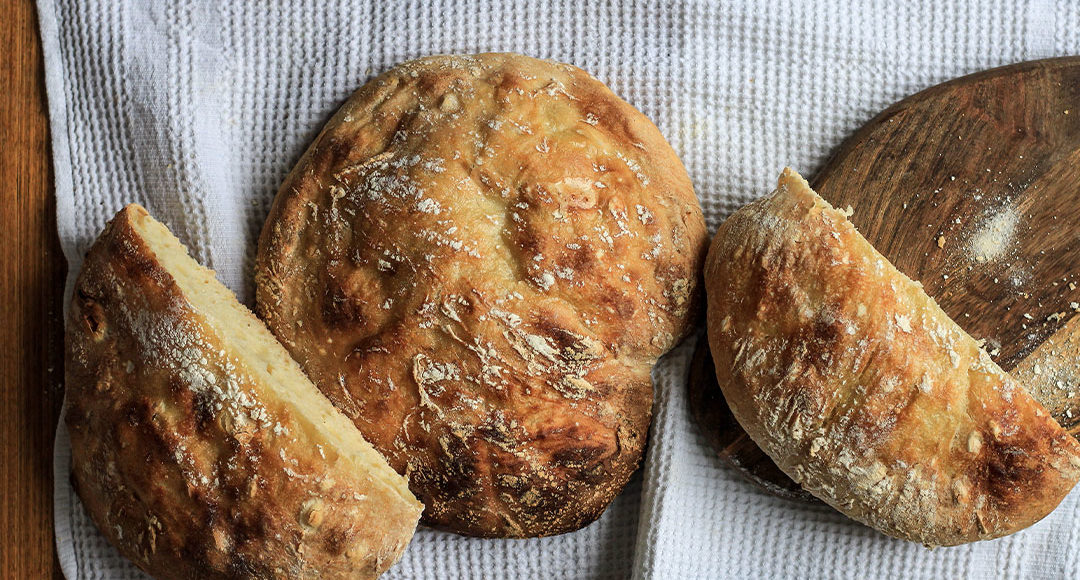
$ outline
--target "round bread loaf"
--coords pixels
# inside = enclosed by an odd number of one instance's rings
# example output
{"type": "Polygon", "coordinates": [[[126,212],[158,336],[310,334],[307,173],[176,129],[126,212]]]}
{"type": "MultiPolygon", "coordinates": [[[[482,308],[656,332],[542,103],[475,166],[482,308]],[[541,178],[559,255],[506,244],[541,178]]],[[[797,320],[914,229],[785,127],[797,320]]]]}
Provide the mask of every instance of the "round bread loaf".
{"type": "Polygon", "coordinates": [[[105,536],[126,556],[156,578],[374,578],[396,561],[411,538],[422,509],[405,482],[362,437],[352,423],[324,398],[260,321],[205,269],[189,257],[181,244],[142,208],[132,205],[119,212],[89,251],[78,278],[69,312],[66,339],[66,422],[71,434],[73,482],[85,508],[105,536]]]}
{"type": "Polygon", "coordinates": [[[652,413],[651,367],[689,330],[699,293],[698,279],[706,242],[703,216],[683,166],[653,124],[595,79],[572,66],[507,54],[440,56],[404,63],[368,83],[343,105],[282,185],[260,239],[256,276],[258,311],[314,381],[401,473],[408,474],[412,491],[425,503],[425,523],[464,534],[493,537],[531,537],[569,532],[596,520],[639,464],[652,413]]]}
{"type": "Polygon", "coordinates": [[[953,545],[1002,536],[1032,525],[1055,508],[1080,478],[1080,445],[1013,379],[914,282],[898,271],[857,232],[845,215],[825,202],[794,172],[786,169],[774,194],[740,209],[719,228],[709,253],[705,273],[708,298],[708,334],[719,383],[733,413],[750,436],[782,470],[811,493],[847,515],[892,536],[933,546],[953,545]]]}

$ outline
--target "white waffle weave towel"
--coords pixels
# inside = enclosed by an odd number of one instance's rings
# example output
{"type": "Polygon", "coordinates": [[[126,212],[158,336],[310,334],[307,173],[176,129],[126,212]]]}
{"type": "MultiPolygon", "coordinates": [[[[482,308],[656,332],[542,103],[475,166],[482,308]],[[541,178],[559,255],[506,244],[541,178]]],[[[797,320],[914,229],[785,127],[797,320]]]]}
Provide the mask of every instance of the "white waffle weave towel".
{"type": "MultiPolygon", "coordinates": [[[[70,266],[68,290],[84,253],[109,217],[127,202],[139,202],[171,227],[201,261],[250,304],[255,241],[279,183],[338,105],[368,78],[405,59],[435,53],[513,51],[577,64],[590,72],[653,119],[684,160],[712,230],[735,208],[769,191],[785,164],[811,175],[841,140],[889,104],[915,91],[959,75],[1011,62],[1080,52],[1080,5],[1074,2],[922,0],[588,2],[583,0],[493,1],[266,0],[258,2],[38,0],[53,141],[59,233],[70,266]]],[[[688,417],[684,392],[691,343],[682,345],[655,371],[657,403],[646,467],[597,523],[579,532],[555,538],[521,541],[476,540],[421,529],[390,577],[395,578],[989,578],[1077,577],[1080,573],[1080,511],[1076,492],[1044,522],[1006,539],[933,551],[885,537],[824,507],[800,505],[766,495],[717,462],[688,417]]],[[[60,561],[69,580],[142,578],[96,531],[69,485],[69,440],[63,425],[58,428],[55,457],[55,523],[60,561]]]]}

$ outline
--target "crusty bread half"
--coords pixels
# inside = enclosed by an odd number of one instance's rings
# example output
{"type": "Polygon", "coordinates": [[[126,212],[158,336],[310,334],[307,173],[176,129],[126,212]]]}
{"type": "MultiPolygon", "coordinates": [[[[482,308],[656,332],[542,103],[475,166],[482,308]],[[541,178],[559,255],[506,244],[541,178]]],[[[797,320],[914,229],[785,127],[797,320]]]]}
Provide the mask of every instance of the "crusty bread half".
{"type": "Polygon", "coordinates": [[[141,207],[130,204],[115,216],[90,250],[79,276],[69,312],[66,340],[67,422],[71,435],[73,480],[89,514],[112,543],[147,572],[159,578],[374,578],[397,560],[410,539],[422,509],[401,478],[338,410],[316,389],[267,329],[207,270],[191,259],[179,241],[141,207]]]}
{"type": "Polygon", "coordinates": [[[825,202],[793,171],[785,169],[774,194],[740,209],[719,228],[708,255],[705,274],[708,302],[708,334],[719,382],[734,414],[752,438],[789,475],[809,491],[842,512],[889,535],[933,546],[946,546],[1002,536],[1027,527],[1054,510],[1080,477],[1080,447],[1014,379],[1004,372],[917,284],[898,271],[857,232],[845,215],[825,202]]]}
{"type": "Polygon", "coordinates": [[[342,106],[281,186],[261,236],[256,269],[258,312],[319,388],[348,415],[425,503],[424,523],[459,533],[487,537],[535,537],[570,532],[595,520],[622,489],[641,461],[651,416],[653,364],[691,329],[702,301],[699,278],[708,241],[703,216],[684,167],[658,130],[646,117],[585,72],[573,66],[511,54],[433,56],[401,64],[363,86],[342,106]]]}

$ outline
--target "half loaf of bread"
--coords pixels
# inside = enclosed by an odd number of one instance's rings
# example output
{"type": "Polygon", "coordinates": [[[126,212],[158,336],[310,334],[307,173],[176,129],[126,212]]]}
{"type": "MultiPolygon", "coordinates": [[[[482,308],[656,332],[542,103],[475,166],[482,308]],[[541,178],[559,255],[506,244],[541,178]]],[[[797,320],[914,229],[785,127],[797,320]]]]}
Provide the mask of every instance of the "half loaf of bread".
{"type": "Polygon", "coordinates": [[[1054,510],[1080,477],[1080,447],[1014,379],[1004,372],[916,283],[897,270],[857,232],[844,214],[823,201],[796,172],[786,169],[774,194],[740,209],[719,228],[707,259],[708,333],[719,382],[733,413],[756,443],[790,476],[810,492],[842,512],[889,535],[933,546],[952,545],[1002,536],[1027,527],[1054,510]]]}
{"type": "Polygon", "coordinates": [[[89,514],[112,543],[143,569],[158,578],[374,578],[397,560],[411,537],[423,506],[410,494],[407,484],[363,438],[352,423],[318,391],[270,333],[207,269],[198,265],[168,230],[137,205],[128,205],[109,224],[86,256],[69,309],[66,340],[67,424],[71,433],[73,482],[89,514]]]}

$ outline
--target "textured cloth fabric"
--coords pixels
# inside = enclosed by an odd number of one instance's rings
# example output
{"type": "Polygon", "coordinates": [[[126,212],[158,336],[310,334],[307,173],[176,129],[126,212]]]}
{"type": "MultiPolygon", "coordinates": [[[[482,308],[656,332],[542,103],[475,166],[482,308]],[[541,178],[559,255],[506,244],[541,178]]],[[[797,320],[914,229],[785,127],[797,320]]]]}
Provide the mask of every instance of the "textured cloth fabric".
{"type": "MultiPolygon", "coordinates": [[[[513,51],[573,63],[586,69],[654,120],[681,156],[693,180],[711,231],[735,208],[768,192],[785,164],[811,175],[839,142],[885,107],[910,93],[959,75],[1016,61],[1080,52],[1080,4],[1033,1],[964,2],[959,0],[636,2],[533,1],[502,4],[480,0],[410,2],[279,0],[246,3],[38,0],[53,141],[59,233],[69,265],[68,289],[94,236],[124,203],[140,202],[167,225],[245,301],[252,303],[254,246],[278,185],[338,105],[368,78],[405,59],[435,53],[513,51]]],[[[1075,492],[1046,520],[1010,538],[936,551],[889,539],[822,506],[802,505],[767,496],[718,462],[687,415],[685,378],[692,338],[665,358],[655,372],[657,403],[645,468],[598,522],[577,533],[537,540],[491,542],[421,529],[390,578],[593,578],[1072,577],[1080,573],[1080,496],[1075,492]]],[[[69,440],[61,423],[55,449],[55,523],[60,560],[68,579],[135,578],[142,574],[107,544],[84,512],[69,483],[69,440]]]]}

